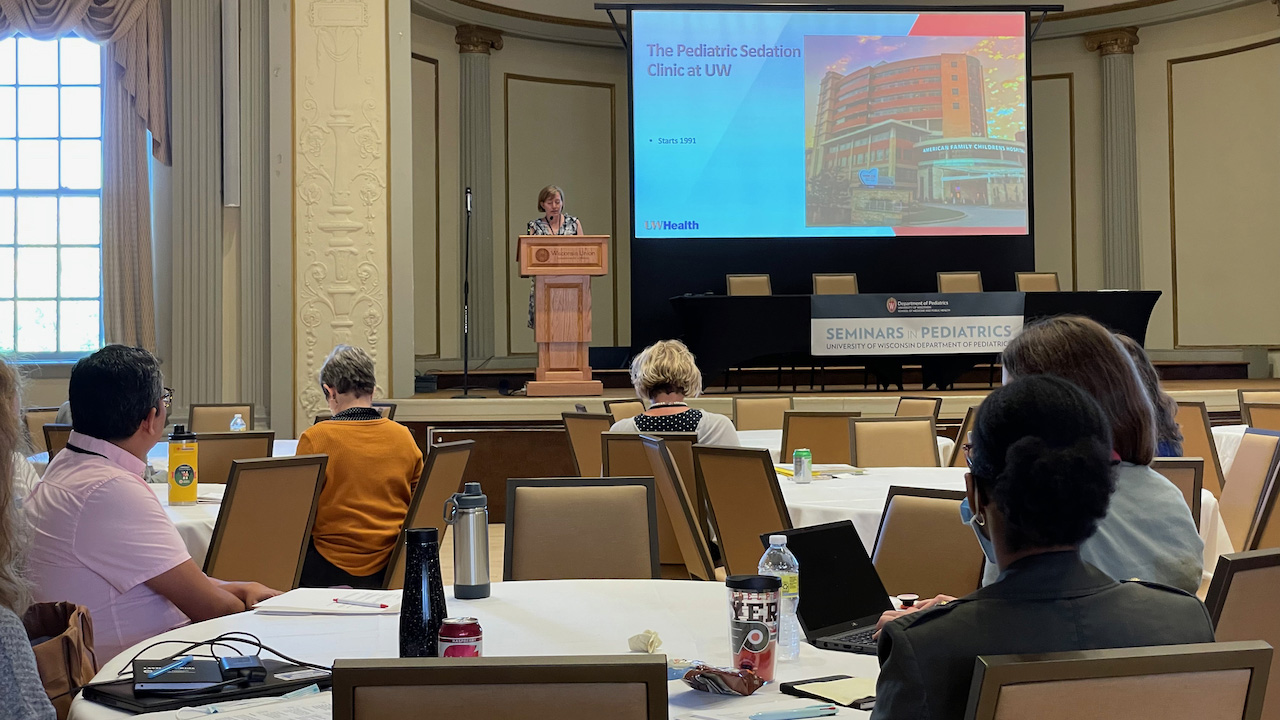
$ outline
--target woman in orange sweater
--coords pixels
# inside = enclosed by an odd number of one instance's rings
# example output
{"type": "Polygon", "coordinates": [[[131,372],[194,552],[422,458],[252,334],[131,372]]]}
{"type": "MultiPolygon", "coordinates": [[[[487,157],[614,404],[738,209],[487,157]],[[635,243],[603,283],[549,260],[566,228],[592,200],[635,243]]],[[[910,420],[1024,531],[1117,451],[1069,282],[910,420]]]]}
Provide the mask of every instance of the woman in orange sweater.
{"type": "Polygon", "coordinates": [[[301,579],[303,587],[328,587],[342,584],[360,588],[381,588],[385,569],[407,513],[412,495],[423,469],[423,456],[408,428],[382,417],[372,404],[375,385],[374,362],[363,349],[341,344],[332,350],[320,373],[320,382],[333,418],[316,424],[300,435],[297,454],[327,453],[326,483],[321,493],[301,579]]]}

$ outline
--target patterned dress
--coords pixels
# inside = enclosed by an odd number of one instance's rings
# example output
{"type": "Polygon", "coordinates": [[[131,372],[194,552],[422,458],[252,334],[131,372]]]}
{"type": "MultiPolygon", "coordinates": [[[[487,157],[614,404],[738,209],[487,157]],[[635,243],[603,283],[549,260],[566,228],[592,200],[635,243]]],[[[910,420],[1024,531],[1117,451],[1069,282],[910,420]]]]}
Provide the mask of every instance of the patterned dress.
{"type": "MultiPolygon", "coordinates": [[[[526,235],[579,235],[579,222],[576,217],[564,215],[558,233],[554,232],[545,217],[540,217],[528,223],[526,235]]],[[[535,325],[534,319],[535,309],[534,284],[531,284],[529,296],[528,313],[528,328],[533,329],[535,325]]]]}

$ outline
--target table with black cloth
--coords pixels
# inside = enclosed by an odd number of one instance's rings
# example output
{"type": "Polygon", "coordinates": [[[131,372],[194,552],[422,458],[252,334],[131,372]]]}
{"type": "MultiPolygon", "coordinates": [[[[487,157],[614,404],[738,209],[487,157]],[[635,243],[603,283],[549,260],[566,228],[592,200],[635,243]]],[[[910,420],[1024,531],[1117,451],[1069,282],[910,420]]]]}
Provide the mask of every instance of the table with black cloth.
{"type": "MultiPolygon", "coordinates": [[[[682,337],[696,357],[699,367],[706,374],[726,372],[729,368],[792,366],[809,366],[831,362],[831,356],[814,357],[810,351],[810,295],[733,296],[685,295],[669,299],[682,323],[682,337]]],[[[1025,322],[1056,315],[1075,314],[1093,318],[1105,326],[1143,343],[1159,290],[1132,291],[1073,291],[1026,293],[1024,308],[1025,322]]],[[[865,366],[876,375],[881,385],[896,384],[900,387],[903,362],[920,362],[927,384],[946,386],[967,369],[993,358],[988,354],[881,356],[849,356],[846,361],[865,366]]]]}

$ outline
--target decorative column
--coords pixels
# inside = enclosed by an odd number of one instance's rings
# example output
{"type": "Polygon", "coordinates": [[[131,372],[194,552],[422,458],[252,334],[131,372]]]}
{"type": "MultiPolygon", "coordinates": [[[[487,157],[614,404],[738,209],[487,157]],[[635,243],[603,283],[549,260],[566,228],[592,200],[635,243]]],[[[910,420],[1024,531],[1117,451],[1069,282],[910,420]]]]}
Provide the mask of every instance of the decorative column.
{"type": "Polygon", "coordinates": [[[1137,161],[1133,49],[1138,42],[1138,27],[1124,27],[1091,33],[1085,36],[1086,49],[1100,53],[1102,77],[1103,163],[1104,284],[1108,288],[1141,289],[1140,249],[1138,231],[1137,161]]]}
{"type": "Polygon", "coordinates": [[[268,373],[269,359],[268,276],[270,221],[268,124],[269,80],[268,53],[268,9],[265,3],[243,2],[239,5],[240,37],[240,157],[241,189],[239,274],[240,295],[239,300],[240,388],[234,400],[253,403],[255,411],[254,427],[268,428],[268,373]]]}
{"type": "MultiPolygon", "coordinates": [[[[469,336],[470,356],[474,359],[492,357],[495,352],[495,313],[493,209],[490,91],[490,51],[502,49],[503,41],[500,31],[476,25],[460,25],[455,36],[460,55],[460,159],[462,188],[470,187],[472,191],[469,336]]],[[[465,234],[465,199],[460,197],[458,201],[463,219],[459,230],[465,234]]],[[[466,235],[460,235],[459,244],[461,257],[466,247],[466,235]]]]}

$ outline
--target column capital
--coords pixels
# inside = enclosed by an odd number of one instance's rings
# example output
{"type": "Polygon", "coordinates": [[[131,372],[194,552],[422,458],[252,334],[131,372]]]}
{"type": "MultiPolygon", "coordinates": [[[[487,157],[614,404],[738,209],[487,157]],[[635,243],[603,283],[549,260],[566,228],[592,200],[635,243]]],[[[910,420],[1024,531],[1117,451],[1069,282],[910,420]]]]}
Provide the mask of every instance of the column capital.
{"type": "Polygon", "coordinates": [[[495,29],[471,24],[457,26],[455,40],[459,47],[459,53],[475,53],[490,54],[490,50],[501,50],[503,46],[503,40],[501,32],[495,29]]]}
{"type": "Polygon", "coordinates": [[[1138,27],[1134,26],[1128,26],[1089,33],[1084,36],[1085,46],[1089,52],[1098,52],[1103,56],[1115,54],[1133,54],[1135,45],[1139,44],[1138,27]]]}

